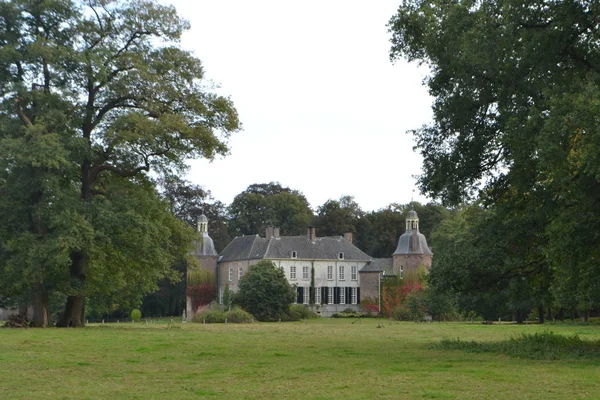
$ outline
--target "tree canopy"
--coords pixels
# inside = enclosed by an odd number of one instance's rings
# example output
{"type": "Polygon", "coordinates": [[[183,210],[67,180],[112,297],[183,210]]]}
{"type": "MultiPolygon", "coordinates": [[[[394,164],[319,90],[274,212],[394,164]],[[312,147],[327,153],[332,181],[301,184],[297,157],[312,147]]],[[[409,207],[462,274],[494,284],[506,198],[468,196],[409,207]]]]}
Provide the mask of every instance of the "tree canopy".
{"type": "Polygon", "coordinates": [[[185,159],[227,154],[227,136],[239,128],[237,113],[230,100],[207,90],[200,61],[177,44],[181,35],[189,26],[172,7],[148,0],[120,1],[97,1],[44,0],[35,2],[17,0],[0,3],[0,146],[3,150],[0,167],[1,217],[10,221],[0,234],[4,235],[0,267],[2,276],[9,276],[10,288],[1,287],[3,296],[13,296],[34,289],[34,305],[47,303],[44,293],[57,290],[68,298],[58,326],[82,326],[85,298],[108,288],[138,288],[140,293],[155,288],[155,280],[165,275],[174,258],[183,256],[192,240],[191,231],[176,221],[156,191],[150,177],[176,175],[186,171],[185,159]]]}
{"type": "MultiPolygon", "coordinates": [[[[469,1],[453,0],[406,0],[388,23],[392,37],[391,59],[403,58],[425,64],[431,72],[425,81],[434,100],[432,123],[413,131],[419,150],[424,158],[424,172],[419,181],[424,192],[449,204],[476,201],[490,213],[483,217],[489,226],[476,225],[491,253],[496,252],[503,264],[500,272],[497,263],[475,265],[476,254],[469,264],[488,281],[501,272],[503,288],[514,293],[508,297],[514,309],[530,306],[531,295],[541,305],[549,287],[561,306],[585,312],[600,305],[595,284],[600,276],[597,254],[599,241],[600,214],[596,211],[600,200],[600,133],[597,119],[600,94],[600,31],[598,27],[599,3],[594,1],[498,0],[469,1]]],[[[433,266],[443,268],[443,256],[437,251],[433,266]]]]}

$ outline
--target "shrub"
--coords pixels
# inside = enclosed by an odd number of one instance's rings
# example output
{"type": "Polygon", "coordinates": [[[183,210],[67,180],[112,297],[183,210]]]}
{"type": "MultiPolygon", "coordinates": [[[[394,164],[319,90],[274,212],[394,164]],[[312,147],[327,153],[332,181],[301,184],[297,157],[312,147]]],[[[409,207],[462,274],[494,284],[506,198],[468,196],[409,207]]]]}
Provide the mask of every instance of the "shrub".
{"type": "Polygon", "coordinates": [[[409,309],[405,306],[401,305],[393,309],[391,313],[391,317],[395,320],[402,321],[408,321],[411,319],[411,315],[409,309]]]}
{"type": "Polygon", "coordinates": [[[138,309],[134,309],[133,311],[132,309],[131,316],[130,314],[132,321],[138,322],[136,321],[139,321],[141,319],[142,315],[141,311],[138,309]]]}
{"type": "Polygon", "coordinates": [[[289,320],[294,321],[305,319],[311,319],[318,318],[318,315],[309,308],[304,305],[300,304],[295,304],[290,306],[289,313],[289,320]]]}
{"type": "Polygon", "coordinates": [[[226,312],[216,309],[210,309],[197,315],[193,318],[193,322],[204,323],[202,322],[211,323],[224,323],[226,318],[226,312]]]}
{"type": "Polygon", "coordinates": [[[249,270],[241,279],[239,285],[239,290],[235,297],[237,303],[253,315],[260,321],[276,321],[281,318],[285,319],[289,313],[289,307],[296,297],[295,290],[290,286],[282,269],[276,267],[271,261],[264,260],[252,266],[249,270]]]}
{"type": "Polygon", "coordinates": [[[523,358],[552,360],[570,358],[600,358],[600,341],[585,341],[580,339],[577,335],[569,336],[560,335],[547,331],[531,334],[525,333],[500,342],[486,342],[480,343],[473,341],[462,341],[459,339],[445,339],[433,347],[435,348],[449,350],[461,350],[469,352],[489,352],[500,353],[523,358]]]}
{"type": "Polygon", "coordinates": [[[254,317],[249,313],[242,309],[238,307],[234,307],[233,309],[226,313],[227,322],[234,323],[249,323],[253,321],[254,317]]]}

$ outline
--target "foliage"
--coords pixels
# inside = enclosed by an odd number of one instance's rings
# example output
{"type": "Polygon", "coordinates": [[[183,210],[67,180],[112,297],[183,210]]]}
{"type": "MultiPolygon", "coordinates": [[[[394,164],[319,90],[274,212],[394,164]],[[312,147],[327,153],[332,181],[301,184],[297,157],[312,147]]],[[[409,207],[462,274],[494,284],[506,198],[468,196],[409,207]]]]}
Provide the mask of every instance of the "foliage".
{"type": "Polygon", "coordinates": [[[236,296],[236,302],[244,309],[253,315],[260,321],[275,321],[285,317],[289,311],[289,307],[294,301],[296,296],[294,288],[289,284],[282,269],[278,268],[270,261],[264,260],[250,267],[247,273],[241,278],[236,296]]]}
{"type": "Polygon", "coordinates": [[[230,221],[230,231],[232,236],[250,235],[264,232],[267,226],[279,226],[282,235],[296,235],[303,234],[314,218],[308,202],[301,192],[282,186],[278,183],[272,182],[267,184],[252,184],[243,192],[237,195],[229,207],[230,221]]]}
{"type": "Polygon", "coordinates": [[[140,302],[142,295],[156,289],[156,281],[167,276],[175,278],[167,266],[184,257],[191,239],[189,232],[174,219],[158,194],[152,179],[183,173],[188,159],[227,153],[226,137],[239,128],[237,114],[230,100],[207,90],[200,61],[179,47],[178,41],[189,24],[177,16],[174,8],[146,0],[124,1],[95,1],[46,0],[38,2],[13,1],[0,4],[2,19],[0,30],[3,52],[0,68],[0,85],[3,94],[0,105],[0,147],[5,151],[0,168],[0,181],[3,193],[0,216],[9,225],[0,231],[1,240],[9,246],[2,249],[1,280],[10,279],[11,287],[1,287],[2,297],[15,296],[35,287],[33,304],[47,316],[47,293],[59,292],[68,298],[58,326],[82,326],[86,297],[117,297],[116,301],[140,302]]]}
{"type": "MultiPolygon", "coordinates": [[[[595,118],[600,102],[599,32],[597,26],[598,5],[593,1],[529,1],[526,6],[515,0],[467,2],[456,0],[407,0],[388,24],[392,35],[391,59],[403,58],[427,64],[431,72],[426,81],[434,100],[433,123],[413,131],[417,146],[424,158],[424,173],[418,182],[425,193],[452,206],[476,199],[484,211],[485,222],[469,224],[478,234],[461,231],[462,240],[472,243],[463,258],[469,265],[465,273],[473,276],[466,283],[484,286],[488,290],[479,290],[481,297],[503,297],[507,307],[519,322],[534,307],[542,319],[553,303],[572,312],[576,310],[586,318],[591,311],[600,307],[597,228],[600,218],[596,211],[600,196],[600,126],[595,118]]],[[[436,259],[442,254],[436,241],[436,259]]]]}
{"type": "Polygon", "coordinates": [[[136,322],[140,320],[142,318],[142,314],[140,310],[139,309],[135,309],[131,311],[131,316],[130,314],[131,320],[136,322]]]}
{"type": "Polygon", "coordinates": [[[549,331],[532,333],[522,333],[500,342],[488,342],[462,341],[459,339],[444,339],[433,348],[448,350],[461,350],[469,352],[490,352],[506,354],[512,356],[522,358],[549,360],[590,358],[596,359],[600,358],[600,341],[583,341],[577,334],[570,336],[562,335],[549,331]]]}
{"type": "Polygon", "coordinates": [[[308,307],[302,304],[292,304],[289,309],[289,320],[296,321],[310,319],[318,318],[320,316],[313,311],[308,307]]]}
{"type": "Polygon", "coordinates": [[[380,312],[379,299],[376,297],[371,297],[367,296],[361,298],[360,304],[359,308],[362,313],[368,315],[378,315],[380,312]]]}
{"type": "Polygon", "coordinates": [[[423,284],[418,273],[405,273],[403,279],[396,277],[386,277],[382,282],[381,292],[382,302],[382,313],[388,318],[392,318],[392,311],[403,305],[409,294],[413,292],[419,292],[423,290],[423,284]]]}
{"type": "Polygon", "coordinates": [[[248,323],[253,322],[254,318],[253,315],[238,307],[235,307],[226,313],[227,323],[248,323]]]}
{"type": "Polygon", "coordinates": [[[200,323],[249,323],[253,321],[254,317],[249,313],[239,307],[235,307],[228,311],[224,307],[213,302],[208,309],[194,316],[193,322],[200,323]]]}

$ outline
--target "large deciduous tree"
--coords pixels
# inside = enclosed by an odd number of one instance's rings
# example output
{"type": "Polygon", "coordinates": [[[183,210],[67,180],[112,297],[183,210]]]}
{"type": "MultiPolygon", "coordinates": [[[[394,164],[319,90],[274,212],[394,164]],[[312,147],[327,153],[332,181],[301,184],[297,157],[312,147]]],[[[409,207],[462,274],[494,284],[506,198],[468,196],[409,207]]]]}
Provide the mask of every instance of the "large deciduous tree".
{"type": "Polygon", "coordinates": [[[237,195],[229,207],[231,235],[250,235],[262,233],[267,226],[279,226],[283,235],[295,235],[302,234],[311,223],[313,218],[313,214],[309,204],[305,197],[301,192],[282,186],[278,183],[273,182],[266,184],[252,184],[244,191],[237,195]]]}
{"type": "MultiPolygon", "coordinates": [[[[489,233],[504,243],[503,254],[521,255],[521,262],[503,270],[516,282],[520,278],[530,293],[550,282],[559,300],[586,312],[600,305],[595,284],[600,273],[598,258],[600,215],[597,211],[600,204],[600,125],[597,118],[600,101],[600,2],[585,0],[561,1],[534,0],[526,2],[515,0],[452,1],[432,0],[406,0],[388,25],[392,34],[391,59],[403,58],[425,64],[431,69],[426,82],[434,99],[434,122],[413,132],[424,160],[424,173],[420,179],[421,189],[451,205],[478,198],[485,207],[492,208],[499,222],[491,226],[513,228],[489,233]]],[[[519,283],[509,287],[522,299],[525,292],[519,283]]]]}
{"type": "Polygon", "coordinates": [[[132,283],[147,275],[148,279],[139,290],[149,290],[151,281],[165,274],[164,266],[174,253],[182,253],[188,239],[183,228],[165,214],[166,208],[148,180],[149,171],[159,176],[175,175],[185,171],[187,158],[214,156],[227,153],[226,137],[239,127],[237,114],[230,100],[213,93],[202,80],[204,74],[200,61],[178,45],[179,37],[190,26],[177,15],[173,7],[146,0],[120,1],[17,0],[0,3],[0,130],[3,152],[0,183],[2,187],[0,210],[5,216],[15,207],[14,220],[3,230],[2,275],[11,275],[13,292],[33,288],[34,294],[56,289],[67,295],[67,304],[58,326],[82,326],[85,297],[115,282],[114,287],[136,287],[132,283]],[[146,251],[141,258],[137,250],[146,251]]]}

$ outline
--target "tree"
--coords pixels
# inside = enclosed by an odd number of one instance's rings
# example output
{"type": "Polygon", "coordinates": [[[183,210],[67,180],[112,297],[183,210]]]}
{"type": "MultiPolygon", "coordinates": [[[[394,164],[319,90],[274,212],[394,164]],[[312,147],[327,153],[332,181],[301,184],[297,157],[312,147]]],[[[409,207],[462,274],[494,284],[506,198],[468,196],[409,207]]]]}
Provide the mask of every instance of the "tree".
{"type": "Polygon", "coordinates": [[[364,213],[352,196],[341,196],[339,200],[329,200],[317,209],[316,228],[320,235],[327,236],[340,235],[346,232],[358,233],[356,227],[360,218],[364,217],[364,213]]]}
{"type": "Polygon", "coordinates": [[[239,285],[239,289],[236,295],[236,301],[240,306],[253,315],[260,321],[275,321],[288,315],[289,307],[294,301],[296,297],[295,290],[288,282],[282,269],[278,268],[270,261],[264,260],[250,267],[249,271],[241,278],[239,285]]]}
{"type": "Polygon", "coordinates": [[[593,211],[600,201],[600,159],[597,155],[600,144],[600,130],[596,119],[600,95],[600,34],[597,28],[598,2],[533,0],[525,4],[515,0],[470,2],[433,0],[410,0],[403,3],[389,25],[392,36],[391,59],[402,58],[430,65],[431,74],[426,81],[434,98],[434,122],[413,132],[424,160],[424,172],[419,182],[423,191],[452,205],[476,198],[495,213],[498,219],[516,223],[525,237],[504,246],[503,253],[520,253],[525,261],[522,268],[507,268],[505,272],[515,278],[509,286],[511,293],[520,295],[522,305],[532,296],[540,298],[541,288],[550,286],[568,304],[576,304],[583,313],[600,306],[595,294],[599,268],[596,256],[598,237],[591,227],[600,223],[598,213],[593,211]],[[534,229],[518,225],[520,221],[534,222],[534,229]]]}
{"type": "MultiPolygon", "coordinates": [[[[175,252],[182,254],[185,242],[191,240],[175,222],[165,216],[157,219],[167,225],[167,235],[156,234],[150,213],[162,205],[147,177],[151,169],[156,176],[179,174],[186,170],[185,159],[227,153],[226,136],[239,128],[237,114],[230,100],[206,90],[202,82],[203,72],[200,61],[177,46],[177,41],[189,25],[176,15],[175,8],[150,1],[95,1],[44,0],[39,2],[16,1],[2,3],[0,30],[3,52],[0,69],[2,139],[9,143],[8,163],[2,169],[4,187],[3,202],[20,197],[29,199],[29,205],[19,216],[34,216],[35,223],[19,234],[31,246],[18,245],[37,257],[19,257],[15,247],[6,256],[16,268],[4,268],[25,290],[41,284],[44,290],[57,290],[67,295],[67,302],[59,326],[83,326],[85,297],[104,290],[113,278],[122,288],[144,276],[154,279],[164,275],[163,263],[175,252]],[[38,159],[23,159],[18,147],[27,142],[38,145],[38,159]],[[45,185],[16,185],[12,179],[18,174],[30,174],[45,185]],[[163,257],[141,264],[131,248],[148,250],[148,257],[163,257]],[[122,224],[129,211],[134,224],[130,229],[122,224]],[[148,207],[138,212],[120,207],[148,207]],[[150,201],[141,201],[141,191],[150,196],[150,201]]],[[[144,283],[138,289],[149,290],[152,285],[144,283]]],[[[7,235],[14,238],[18,234],[10,230],[7,235]]]]}
{"type": "Polygon", "coordinates": [[[266,184],[252,184],[243,192],[237,195],[229,207],[230,221],[230,231],[232,236],[252,235],[264,232],[267,226],[280,226],[282,234],[291,236],[305,233],[313,218],[313,214],[308,202],[301,192],[282,186],[278,183],[273,182],[266,184]]]}

